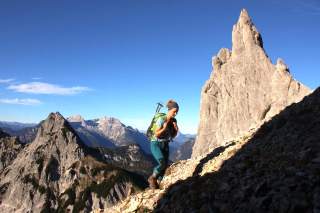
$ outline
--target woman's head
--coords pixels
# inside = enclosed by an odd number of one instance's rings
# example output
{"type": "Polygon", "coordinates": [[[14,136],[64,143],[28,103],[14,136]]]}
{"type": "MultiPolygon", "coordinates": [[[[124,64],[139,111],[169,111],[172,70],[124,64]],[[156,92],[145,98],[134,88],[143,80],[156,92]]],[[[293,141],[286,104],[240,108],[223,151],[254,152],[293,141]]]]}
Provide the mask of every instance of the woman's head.
{"type": "Polygon", "coordinates": [[[179,110],[179,106],[174,100],[170,99],[167,103],[166,105],[168,109],[168,111],[167,115],[170,117],[175,117],[179,110]]]}

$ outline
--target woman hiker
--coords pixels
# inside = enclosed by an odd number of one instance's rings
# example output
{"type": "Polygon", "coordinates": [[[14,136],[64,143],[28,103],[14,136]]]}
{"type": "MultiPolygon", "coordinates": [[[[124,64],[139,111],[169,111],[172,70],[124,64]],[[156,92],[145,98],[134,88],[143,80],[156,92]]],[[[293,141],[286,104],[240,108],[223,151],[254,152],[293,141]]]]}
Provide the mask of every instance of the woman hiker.
{"type": "Polygon", "coordinates": [[[155,189],[159,188],[159,184],[164,176],[165,171],[168,166],[169,156],[169,142],[177,135],[178,131],[177,121],[175,118],[179,110],[178,104],[173,100],[169,100],[166,105],[168,109],[167,114],[162,113],[162,116],[158,116],[157,120],[155,122],[154,133],[150,139],[151,143],[151,151],[153,156],[157,162],[157,164],[153,171],[153,173],[148,179],[149,184],[150,188],[155,189]]]}

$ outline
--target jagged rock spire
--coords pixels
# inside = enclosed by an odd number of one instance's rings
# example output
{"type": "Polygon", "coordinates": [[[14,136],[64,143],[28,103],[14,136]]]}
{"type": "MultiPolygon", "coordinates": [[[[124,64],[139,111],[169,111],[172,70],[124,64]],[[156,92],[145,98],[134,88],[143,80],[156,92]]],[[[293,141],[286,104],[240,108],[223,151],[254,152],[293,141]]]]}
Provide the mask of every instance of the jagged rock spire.
{"type": "Polygon", "coordinates": [[[275,66],[271,61],[264,50],[261,36],[252,21],[246,10],[242,10],[237,23],[233,26],[232,37],[232,51],[222,48],[212,61],[213,69],[210,78],[205,84],[201,92],[200,120],[196,142],[193,148],[193,158],[205,153],[210,149],[222,145],[227,141],[246,132],[251,128],[255,127],[276,114],[287,106],[294,102],[298,102],[306,95],[310,93],[310,89],[293,79],[288,71],[288,67],[283,60],[279,60],[275,66]]]}
{"type": "Polygon", "coordinates": [[[252,48],[253,46],[257,46],[263,49],[263,43],[262,38],[260,34],[254,25],[248,13],[245,9],[243,9],[240,14],[238,21],[233,27],[232,36],[232,51],[235,55],[240,54],[244,51],[249,49],[249,47],[252,48]]]}
{"type": "Polygon", "coordinates": [[[245,24],[252,25],[252,22],[250,17],[246,9],[242,9],[240,13],[240,15],[238,20],[238,24],[244,25],[245,24]]]}

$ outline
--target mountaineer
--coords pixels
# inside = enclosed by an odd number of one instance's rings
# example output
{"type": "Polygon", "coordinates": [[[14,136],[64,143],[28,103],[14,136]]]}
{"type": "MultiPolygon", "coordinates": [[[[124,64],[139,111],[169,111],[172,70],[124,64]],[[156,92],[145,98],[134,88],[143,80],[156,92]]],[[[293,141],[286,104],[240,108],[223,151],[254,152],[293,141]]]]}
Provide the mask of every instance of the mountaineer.
{"type": "Polygon", "coordinates": [[[157,163],[156,167],[154,168],[153,173],[148,179],[149,184],[150,188],[155,189],[159,188],[159,185],[165,173],[166,168],[168,167],[169,157],[169,143],[177,134],[179,129],[178,128],[177,121],[175,118],[179,110],[179,105],[173,100],[169,100],[166,105],[168,109],[167,114],[163,113],[159,113],[160,108],[158,107],[155,115],[148,129],[147,133],[150,143],[151,152],[157,163]]]}

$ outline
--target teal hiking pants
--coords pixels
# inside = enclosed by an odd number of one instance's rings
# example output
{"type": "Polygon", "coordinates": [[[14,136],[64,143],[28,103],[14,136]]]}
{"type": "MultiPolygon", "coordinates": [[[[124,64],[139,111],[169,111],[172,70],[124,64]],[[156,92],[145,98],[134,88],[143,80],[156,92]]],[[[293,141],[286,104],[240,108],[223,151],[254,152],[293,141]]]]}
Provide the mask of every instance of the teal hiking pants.
{"type": "Polygon", "coordinates": [[[151,141],[150,145],[151,151],[153,156],[157,162],[157,164],[153,171],[154,174],[156,175],[157,179],[161,180],[162,179],[169,162],[169,141],[151,141]]]}

